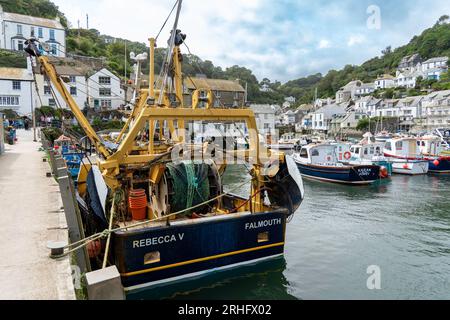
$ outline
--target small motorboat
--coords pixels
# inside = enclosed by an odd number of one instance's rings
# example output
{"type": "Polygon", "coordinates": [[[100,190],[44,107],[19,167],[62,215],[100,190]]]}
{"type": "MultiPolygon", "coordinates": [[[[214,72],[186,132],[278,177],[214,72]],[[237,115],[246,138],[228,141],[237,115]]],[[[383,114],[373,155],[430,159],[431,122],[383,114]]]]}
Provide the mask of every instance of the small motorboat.
{"type": "Polygon", "coordinates": [[[420,153],[417,143],[417,138],[411,137],[403,137],[401,138],[395,138],[387,141],[384,147],[384,156],[388,158],[392,163],[393,173],[397,174],[416,175],[420,175],[427,174],[429,170],[429,161],[424,158],[420,153]]]}
{"type": "Polygon", "coordinates": [[[450,154],[446,154],[448,153],[447,143],[437,136],[433,135],[427,135],[422,137],[417,140],[417,145],[419,149],[421,154],[429,163],[429,173],[450,173],[450,154]]]}
{"type": "Polygon", "coordinates": [[[380,180],[380,173],[381,167],[377,165],[359,165],[345,164],[338,161],[337,150],[340,146],[336,144],[327,143],[325,144],[313,144],[303,147],[299,153],[295,153],[294,158],[303,177],[322,181],[352,185],[368,185],[380,180]]]}
{"type": "MultiPolygon", "coordinates": [[[[339,160],[341,162],[345,164],[358,165],[376,165],[380,166],[380,177],[384,179],[392,176],[393,171],[392,162],[387,158],[383,154],[384,142],[377,142],[373,135],[370,133],[366,133],[363,139],[358,143],[351,146],[349,150],[347,150],[339,160]]],[[[338,155],[341,157],[341,154],[338,155]]]]}

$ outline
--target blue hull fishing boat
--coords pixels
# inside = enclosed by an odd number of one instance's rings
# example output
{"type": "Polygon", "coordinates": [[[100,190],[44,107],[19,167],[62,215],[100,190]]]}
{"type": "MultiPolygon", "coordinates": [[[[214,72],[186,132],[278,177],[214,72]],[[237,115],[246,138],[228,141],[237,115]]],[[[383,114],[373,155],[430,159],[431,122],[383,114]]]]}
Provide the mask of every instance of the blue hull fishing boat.
{"type": "MultiPolygon", "coordinates": [[[[81,165],[78,180],[78,199],[85,237],[82,246],[77,241],[66,248],[65,255],[71,254],[70,248],[77,249],[84,248],[93,271],[110,267],[118,270],[126,291],[199,276],[214,271],[274,258],[283,255],[287,224],[300,207],[304,194],[302,178],[294,160],[288,155],[265,148],[260,138],[254,112],[246,107],[215,107],[215,95],[212,90],[196,89],[189,104],[184,100],[181,46],[187,37],[177,28],[183,0],[177,0],[175,19],[161,71],[160,81],[156,81],[151,71],[147,87],[137,91],[132,113],[118,136],[109,140],[95,132],[57,73],[55,67],[38,48],[38,39],[30,39],[25,50],[40,64],[38,69],[48,76],[72,111],[96,152],[81,165]],[[240,143],[220,147],[217,137],[210,135],[197,144],[194,128],[204,128],[205,124],[222,127],[231,123],[242,124],[249,137],[240,143]],[[228,164],[245,164],[251,173],[249,179],[229,192],[225,191],[223,176],[228,164]],[[231,194],[249,186],[249,195],[244,198],[231,194]]],[[[154,69],[156,39],[150,38],[150,70],[154,69]]]]}
{"type": "Polygon", "coordinates": [[[424,159],[429,161],[429,173],[450,173],[450,156],[444,154],[444,152],[448,152],[447,143],[441,138],[437,136],[433,135],[429,135],[418,139],[417,144],[419,148],[421,153],[424,157],[424,159]]]}
{"type": "Polygon", "coordinates": [[[392,176],[393,172],[393,165],[391,161],[383,155],[383,151],[385,143],[383,142],[377,142],[371,133],[366,133],[363,140],[362,140],[357,144],[353,145],[344,153],[339,155],[339,161],[345,164],[356,165],[373,165],[380,166],[380,178],[386,179],[392,176]]]}
{"type": "Polygon", "coordinates": [[[151,227],[131,232],[117,232],[114,236],[114,244],[116,260],[121,261],[118,267],[124,287],[128,290],[134,290],[146,287],[150,284],[154,286],[177,281],[182,279],[200,276],[212,270],[218,270],[246,265],[282,256],[284,251],[285,241],[285,226],[288,215],[285,210],[258,214],[240,213],[224,216],[206,218],[193,221],[175,222],[169,226],[151,227]],[[211,241],[213,238],[221,241],[211,241]],[[242,234],[236,230],[243,230],[242,234]]]}
{"type": "Polygon", "coordinates": [[[301,149],[301,151],[294,156],[298,167],[303,177],[324,181],[343,184],[356,185],[365,185],[374,183],[380,179],[380,166],[374,165],[358,165],[344,164],[339,162],[336,155],[336,150],[339,145],[325,144],[318,145],[309,145],[301,149]]]}

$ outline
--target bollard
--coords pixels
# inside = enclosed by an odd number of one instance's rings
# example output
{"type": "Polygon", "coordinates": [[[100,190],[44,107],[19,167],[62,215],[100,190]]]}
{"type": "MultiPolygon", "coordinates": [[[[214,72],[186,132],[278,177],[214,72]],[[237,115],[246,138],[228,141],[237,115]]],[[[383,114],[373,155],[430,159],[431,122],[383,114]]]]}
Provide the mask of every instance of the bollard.
{"type": "Polygon", "coordinates": [[[64,249],[67,245],[67,243],[66,242],[50,241],[47,244],[47,248],[51,250],[50,258],[55,258],[61,256],[63,253],[64,255],[64,249]]]}

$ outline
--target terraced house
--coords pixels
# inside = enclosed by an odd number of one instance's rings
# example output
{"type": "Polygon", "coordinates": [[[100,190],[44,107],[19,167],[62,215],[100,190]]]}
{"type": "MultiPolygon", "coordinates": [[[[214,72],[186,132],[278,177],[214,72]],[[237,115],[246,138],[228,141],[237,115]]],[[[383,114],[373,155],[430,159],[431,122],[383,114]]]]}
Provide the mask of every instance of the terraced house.
{"type": "Polygon", "coordinates": [[[446,90],[444,91],[434,92],[424,97],[422,101],[422,125],[430,129],[446,128],[450,126],[450,90],[446,90]]]}
{"type": "Polygon", "coordinates": [[[65,43],[66,45],[66,37],[64,28],[58,18],[54,20],[13,13],[5,12],[0,4],[0,49],[3,49],[15,51],[23,51],[27,39],[33,37],[39,40],[41,44],[39,49],[44,49],[48,51],[48,53],[54,56],[62,57],[66,57],[65,43]]]}

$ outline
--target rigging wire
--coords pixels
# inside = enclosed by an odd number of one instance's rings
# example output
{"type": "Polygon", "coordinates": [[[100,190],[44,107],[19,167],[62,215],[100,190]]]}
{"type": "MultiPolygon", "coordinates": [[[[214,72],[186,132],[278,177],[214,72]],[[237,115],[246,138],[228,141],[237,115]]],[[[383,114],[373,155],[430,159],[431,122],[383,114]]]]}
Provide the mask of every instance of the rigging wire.
{"type": "Polygon", "coordinates": [[[155,42],[159,37],[160,35],[167,23],[176,7],[179,1],[180,0],[177,0],[172,8],[172,9],[169,14],[162,26],[155,39],[155,42]]]}

